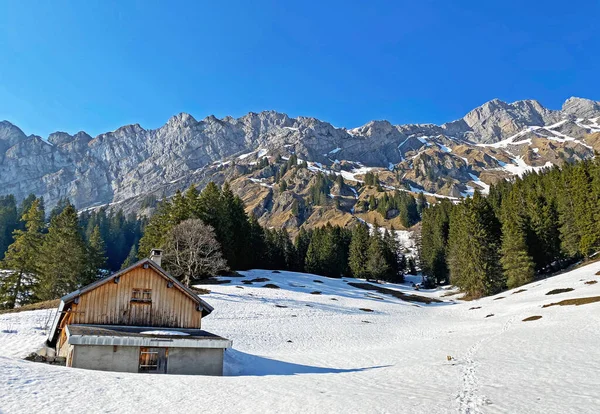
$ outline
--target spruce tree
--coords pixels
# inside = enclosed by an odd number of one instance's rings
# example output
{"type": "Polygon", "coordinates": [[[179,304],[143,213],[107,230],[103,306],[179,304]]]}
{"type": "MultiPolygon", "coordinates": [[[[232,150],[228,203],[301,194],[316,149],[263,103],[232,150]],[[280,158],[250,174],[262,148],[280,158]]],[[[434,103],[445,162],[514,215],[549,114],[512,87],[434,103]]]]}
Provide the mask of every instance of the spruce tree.
{"type": "Polygon", "coordinates": [[[137,245],[133,244],[130,250],[128,255],[125,260],[121,265],[121,269],[125,269],[129,267],[138,261],[138,252],[137,245]]]}
{"type": "Polygon", "coordinates": [[[371,236],[369,246],[367,252],[367,260],[366,267],[370,278],[378,280],[380,279],[384,279],[387,274],[389,274],[390,268],[385,257],[385,247],[384,242],[375,226],[374,234],[371,236]]]}
{"type": "Polygon", "coordinates": [[[8,247],[13,241],[13,231],[19,226],[19,218],[17,209],[16,198],[12,195],[8,195],[4,196],[0,196],[0,260],[3,258],[8,247]]]}
{"type": "Polygon", "coordinates": [[[500,237],[500,224],[486,200],[477,191],[473,198],[469,198],[452,210],[450,221],[449,250],[448,259],[451,281],[468,295],[472,297],[479,297],[495,293],[501,290],[505,284],[499,259],[500,237]]]}
{"type": "Polygon", "coordinates": [[[39,269],[39,254],[43,239],[44,213],[41,200],[36,198],[24,213],[21,220],[24,224],[25,230],[18,229],[14,231],[14,241],[10,246],[2,264],[4,268],[9,269],[11,272],[1,280],[0,289],[0,307],[9,308],[14,308],[17,303],[21,305],[35,301],[34,292],[37,284],[39,269]]]}
{"type": "Polygon", "coordinates": [[[369,229],[365,224],[359,223],[352,229],[352,237],[349,248],[349,267],[354,277],[366,279],[370,275],[367,268],[368,254],[368,250],[370,243],[369,229]]]}
{"type": "Polygon", "coordinates": [[[308,249],[310,244],[311,238],[311,233],[307,232],[304,227],[301,227],[295,241],[295,245],[297,256],[297,270],[302,272],[305,271],[305,262],[308,249]]]}
{"type": "Polygon", "coordinates": [[[522,285],[528,283],[533,280],[534,274],[534,263],[528,252],[526,241],[527,230],[522,215],[522,210],[516,199],[518,194],[513,193],[503,202],[502,209],[503,213],[501,258],[501,262],[506,280],[507,287],[511,289],[522,285]]]}
{"type": "Polygon", "coordinates": [[[258,268],[265,267],[265,263],[268,257],[267,247],[265,239],[265,234],[263,229],[256,217],[252,215],[249,220],[249,246],[252,250],[252,254],[249,255],[249,267],[254,268],[258,268]]]}
{"type": "Polygon", "coordinates": [[[422,216],[423,212],[427,207],[427,202],[425,196],[423,192],[419,192],[417,198],[416,202],[417,210],[419,216],[422,216]]]}
{"type": "Polygon", "coordinates": [[[453,205],[449,200],[443,200],[434,206],[427,209],[423,212],[423,216],[419,249],[420,261],[423,272],[430,280],[436,284],[440,284],[448,281],[449,275],[449,271],[447,261],[447,256],[450,221],[450,216],[453,205]]]}
{"type": "Polygon", "coordinates": [[[98,279],[102,274],[102,270],[105,270],[107,261],[106,254],[106,249],[104,241],[101,236],[100,231],[98,226],[96,226],[93,231],[90,237],[87,248],[87,259],[86,266],[87,264],[86,276],[80,283],[84,285],[91,283],[98,279]]]}
{"type": "Polygon", "coordinates": [[[198,197],[196,211],[199,219],[201,219],[204,223],[213,227],[217,233],[217,237],[220,241],[219,229],[221,225],[221,216],[222,206],[221,191],[215,183],[211,181],[203,190],[198,197]]]}
{"type": "Polygon", "coordinates": [[[575,214],[575,203],[572,195],[573,191],[573,186],[572,179],[574,167],[570,165],[565,165],[561,175],[557,183],[559,189],[557,193],[557,207],[559,214],[559,227],[561,242],[561,249],[568,255],[574,257],[580,254],[579,248],[581,237],[581,233],[577,225],[575,214]]]}
{"type": "Polygon", "coordinates": [[[160,248],[165,245],[166,235],[174,225],[175,225],[171,219],[171,211],[172,205],[169,200],[164,199],[160,203],[156,211],[145,228],[144,233],[139,243],[138,252],[138,258],[148,257],[152,249],[156,248],[160,248]]]}
{"type": "Polygon", "coordinates": [[[399,244],[395,237],[395,231],[393,225],[390,230],[386,230],[383,237],[384,247],[384,256],[389,267],[389,272],[385,279],[385,280],[398,283],[403,281],[403,276],[401,272],[400,263],[399,244]]]}
{"type": "Polygon", "coordinates": [[[45,236],[40,250],[39,261],[39,275],[38,296],[40,300],[56,299],[78,288],[85,281],[87,266],[86,246],[79,228],[77,213],[72,205],[68,204],[63,211],[51,220],[48,232],[45,236]]]}

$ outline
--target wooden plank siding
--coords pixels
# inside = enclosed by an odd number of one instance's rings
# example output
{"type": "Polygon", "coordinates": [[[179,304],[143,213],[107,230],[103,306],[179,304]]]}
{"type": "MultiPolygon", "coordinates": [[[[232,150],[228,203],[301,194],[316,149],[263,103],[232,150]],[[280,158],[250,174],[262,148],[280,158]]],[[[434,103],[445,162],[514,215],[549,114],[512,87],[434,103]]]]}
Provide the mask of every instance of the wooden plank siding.
{"type": "Polygon", "coordinates": [[[140,266],[120,276],[118,284],[111,281],[103,284],[90,291],[80,295],[78,303],[72,303],[71,308],[67,311],[69,324],[99,324],[191,328],[201,328],[202,311],[197,310],[197,303],[179,288],[175,286],[168,287],[168,280],[152,268],[145,269],[140,266]],[[131,301],[133,289],[151,289],[151,302],[131,301]]]}

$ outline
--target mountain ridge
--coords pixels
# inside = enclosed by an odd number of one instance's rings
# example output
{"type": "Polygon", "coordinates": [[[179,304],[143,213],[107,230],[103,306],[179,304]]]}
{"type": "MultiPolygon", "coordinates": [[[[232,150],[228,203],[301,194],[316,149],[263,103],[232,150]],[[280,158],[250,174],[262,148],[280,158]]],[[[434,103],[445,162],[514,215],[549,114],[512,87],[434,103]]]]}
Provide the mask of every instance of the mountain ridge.
{"type": "MultiPolygon", "coordinates": [[[[153,129],[147,129],[143,127],[138,123],[128,124],[123,125],[114,130],[100,133],[95,138],[99,136],[115,133],[122,129],[133,128],[140,129],[144,131],[155,131],[171,124],[178,124],[177,120],[184,118],[188,123],[190,119],[192,124],[210,121],[229,122],[234,121],[238,122],[243,119],[253,116],[259,116],[265,114],[274,114],[282,116],[290,120],[313,120],[331,125],[335,129],[350,131],[364,128],[370,124],[382,122],[398,128],[411,126],[418,127],[438,127],[443,128],[465,120],[470,114],[491,106],[502,107],[509,107],[524,103],[532,103],[536,106],[546,111],[553,112],[558,112],[577,113],[582,106],[589,112],[587,116],[594,116],[598,111],[600,114],[600,101],[596,101],[586,98],[572,96],[565,101],[560,110],[549,109],[545,107],[536,99],[524,99],[515,101],[511,103],[502,100],[498,98],[494,98],[471,110],[464,117],[460,118],[440,124],[430,123],[416,123],[394,124],[385,119],[374,119],[362,125],[355,127],[337,127],[316,117],[300,115],[296,117],[291,117],[285,113],[274,110],[265,110],[258,112],[251,111],[237,118],[227,115],[222,118],[218,118],[212,114],[207,116],[199,121],[192,115],[186,112],[180,112],[172,116],[162,125],[153,129]]],[[[15,124],[8,120],[0,121],[0,128],[7,124],[20,130],[24,137],[28,137],[35,134],[27,135],[15,124]]],[[[82,129],[74,134],[58,130],[49,134],[49,137],[56,134],[66,134],[72,136],[83,133],[90,135],[82,129]]]]}
{"type": "MultiPolygon", "coordinates": [[[[254,167],[265,155],[272,161],[293,154],[309,163],[313,173],[344,174],[359,183],[361,175],[355,172],[370,168],[379,172],[388,187],[442,196],[460,197],[485,188],[500,179],[522,174],[526,170],[589,158],[600,145],[598,118],[600,114],[600,103],[589,99],[572,97],[565,101],[561,110],[546,109],[537,100],[523,100],[507,103],[495,98],[468,112],[463,118],[442,124],[412,124],[394,125],[385,120],[374,120],[355,128],[339,128],[313,117],[292,117],[276,111],[251,112],[238,118],[227,116],[221,119],[211,115],[199,120],[184,112],[174,115],[163,125],[155,129],[146,129],[138,124],[129,124],[93,137],[83,131],[72,134],[56,131],[45,140],[35,135],[27,135],[17,126],[7,121],[0,122],[0,194],[14,194],[19,200],[32,193],[43,197],[51,208],[62,197],[69,197],[79,209],[110,204],[127,205],[128,201],[152,194],[158,197],[169,196],[176,190],[193,183],[203,184],[211,178],[217,181],[241,179],[268,180],[251,183],[255,186],[273,185],[274,173],[254,171],[254,167]]],[[[132,212],[139,206],[139,202],[128,206],[132,212]]],[[[262,213],[267,214],[272,199],[262,213]]]]}

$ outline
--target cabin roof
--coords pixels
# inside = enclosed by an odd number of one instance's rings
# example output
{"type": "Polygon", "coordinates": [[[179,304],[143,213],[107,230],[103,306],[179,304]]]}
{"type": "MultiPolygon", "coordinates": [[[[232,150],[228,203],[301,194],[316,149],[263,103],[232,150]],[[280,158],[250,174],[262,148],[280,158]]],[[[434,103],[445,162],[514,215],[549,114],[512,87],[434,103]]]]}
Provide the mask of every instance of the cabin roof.
{"type": "Polygon", "coordinates": [[[89,325],[73,324],[66,327],[69,344],[79,345],[130,346],[164,346],[167,342],[169,347],[214,348],[228,348],[232,346],[232,341],[201,329],[167,328],[109,325],[89,325]]]}
{"type": "Polygon", "coordinates": [[[202,312],[202,317],[206,316],[212,312],[214,308],[202,299],[193,291],[171,275],[151,259],[145,258],[128,267],[96,281],[90,284],[72,292],[62,297],[50,331],[48,335],[48,343],[54,343],[65,306],[71,303],[79,296],[95,289],[100,286],[112,281],[117,278],[140,266],[147,265],[155,270],[161,276],[173,283],[173,286],[177,288],[197,303],[202,312]]]}

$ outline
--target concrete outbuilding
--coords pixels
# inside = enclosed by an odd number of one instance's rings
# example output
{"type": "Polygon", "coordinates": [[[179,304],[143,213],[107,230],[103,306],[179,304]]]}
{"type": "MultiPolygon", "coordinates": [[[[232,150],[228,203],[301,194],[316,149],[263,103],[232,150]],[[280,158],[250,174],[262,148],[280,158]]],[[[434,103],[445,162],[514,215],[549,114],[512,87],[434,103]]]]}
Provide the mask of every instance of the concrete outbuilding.
{"type": "Polygon", "coordinates": [[[144,373],[222,375],[224,350],[232,345],[231,341],[202,330],[201,319],[212,312],[213,308],[160,267],[160,251],[153,251],[152,259],[141,260],[130,267],[80,289],[63,297],[47,340],[49,346],[55,347],[58,356],[65,357],[67,366],[95,370],[144,373]]]}

